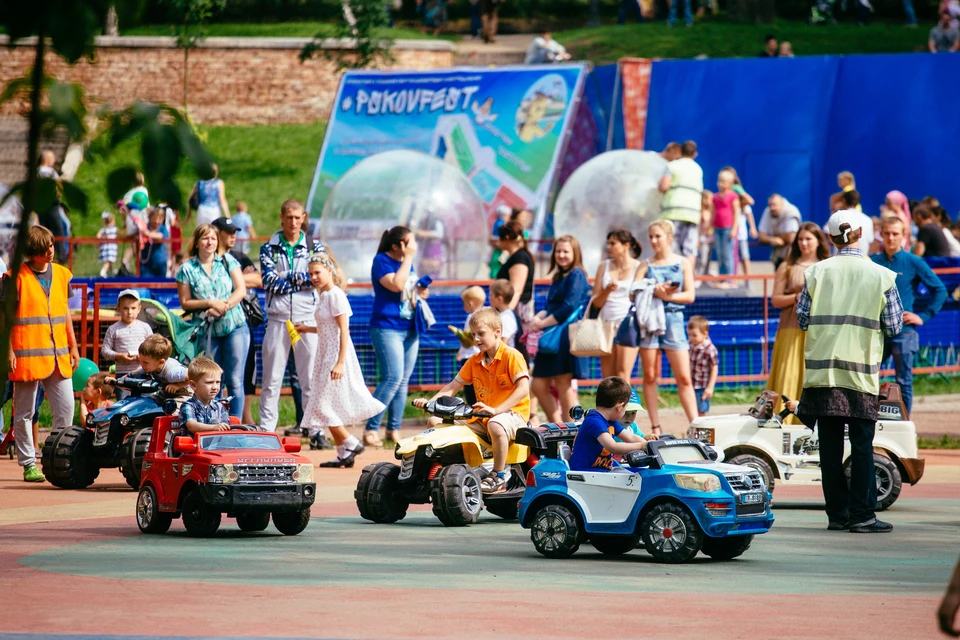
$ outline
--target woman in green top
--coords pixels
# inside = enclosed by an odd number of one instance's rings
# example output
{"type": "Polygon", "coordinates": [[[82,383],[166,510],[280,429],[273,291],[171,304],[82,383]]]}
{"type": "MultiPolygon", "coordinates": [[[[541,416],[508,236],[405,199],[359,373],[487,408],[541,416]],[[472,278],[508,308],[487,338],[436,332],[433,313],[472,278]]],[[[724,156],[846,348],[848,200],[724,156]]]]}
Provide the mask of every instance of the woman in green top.
{"type": "Polygon", "coordinates": [[[243,371],[251,340],[250,330],[240,304],[246,293],[242,271],[238,261],[229,254],[218,255],[219,237],[217,229],[209,224],[200,224],[195,230],[190,249],[191,259],[182,265],[176,275],[176,279],[181,306],[185,312],[194,312],[195,322],[200,323],[212,319],[206,330],[210,338],[210,355],[224,371],[224,386],[232,397],[229,406],[229,414],[239,418],[242,414],[244,400],[243,383],[243,371]]]}

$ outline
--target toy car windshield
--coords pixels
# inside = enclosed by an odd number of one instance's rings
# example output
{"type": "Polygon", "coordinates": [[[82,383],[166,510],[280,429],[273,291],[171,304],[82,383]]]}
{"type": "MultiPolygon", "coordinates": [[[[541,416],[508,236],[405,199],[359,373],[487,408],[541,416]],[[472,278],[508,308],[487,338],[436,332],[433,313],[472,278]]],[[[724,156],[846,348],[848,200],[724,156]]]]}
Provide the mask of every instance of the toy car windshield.
{"type": "Polygon", "coordinates": [[[660,447],[657,451],[663,460],[664,464],[679,464],[691,462],[699,462],[709,460],[700,448],[692,444],[688,445],[680,445],[664,447],[660,447]]]}
{"type": "Polygon", "coordinates": [[[200,439],[200,445],[203,450],[210,451],[230,450],[232,449],[281,451],[282,447],[280,440],[274,436],[268,434],[260,435],[245,434],[241,435],[235,434],[219,434],[217,435],[203,435],[200,439]]]}

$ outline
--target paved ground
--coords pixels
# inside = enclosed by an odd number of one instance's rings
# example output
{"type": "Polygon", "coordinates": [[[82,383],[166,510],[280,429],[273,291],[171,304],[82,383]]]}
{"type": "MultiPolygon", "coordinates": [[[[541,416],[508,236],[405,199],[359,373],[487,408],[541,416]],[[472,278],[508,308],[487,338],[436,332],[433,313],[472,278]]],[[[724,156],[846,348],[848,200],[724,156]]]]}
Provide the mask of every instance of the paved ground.
{"type": "MultiPolygon", "coordinates": [[[[157,636],[347,638],[563,638],[643,635],[652,638],[786,638],[863,638],[865,628],[881,630],[884,638],[935,638],[934,611],[957,554],[957,528],[960,523],[960,452],[925,451],[927,474],[918,486],[908,487],[885,517],[897,526],[891,535],[871,536],[825,532],[818,487],[779,487],[775,492],[776,525],[739,560],[719,564],[702,557],[685,566],[656,565],[642,550],[612,560],[585,546],[569,561],[545,560],[535,553],[525,529],[489,516],[470,528],[446,529],[421,507],[395,525],[374,525],[359,518],[351,494],[360,470],[318,470],[319,499],[310,525],[302,535],[286,539],[271,528],[263,534],[242,534],[229,519],[214,540],[188,539],[178,521],[165,536],[142,536],[133,521],[135,498],[116,471],[104,471],[91,490],[65,491],[20,482],[15,462],[0,459],[0,590],[7,595],[8,613],[0,619],[0,638],[157,636]]],[[[392,458],[389,451],[367,451],[362,463],[392,458]]],[[[316,462],[331,457],[331,452],[308,452],[316,462]]]]}

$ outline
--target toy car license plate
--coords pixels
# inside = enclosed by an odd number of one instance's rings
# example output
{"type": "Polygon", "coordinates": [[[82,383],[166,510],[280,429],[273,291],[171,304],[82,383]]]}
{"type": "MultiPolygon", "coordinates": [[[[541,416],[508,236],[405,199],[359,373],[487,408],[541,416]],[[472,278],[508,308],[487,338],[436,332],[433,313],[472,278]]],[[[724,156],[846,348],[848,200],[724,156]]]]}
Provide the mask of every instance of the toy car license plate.
{"type": "Polygon", "coordinates": [[[763,493],[750,493],[742,495],[742,504],[755,504],[763,502],[763,493]]]}

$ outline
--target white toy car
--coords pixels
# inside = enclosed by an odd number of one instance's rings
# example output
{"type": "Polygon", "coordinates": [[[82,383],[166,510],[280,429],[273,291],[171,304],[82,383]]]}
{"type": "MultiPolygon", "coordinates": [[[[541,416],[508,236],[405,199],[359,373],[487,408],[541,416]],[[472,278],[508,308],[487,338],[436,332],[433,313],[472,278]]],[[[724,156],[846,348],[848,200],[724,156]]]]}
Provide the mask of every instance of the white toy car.
{"type": "MultiPolygon", "coordinates": [[[[786,410],[779,415],[772,413],[780,394],[765,390],[752,408],[745,414],[700,417],[694,420],[688,430],[688,437],[696,438],[722,452],[725,462],[754,468],[762,474],[768,490],[773,491],[775,482],[800,485],[817,485],[821,483],[818,433],[804,425],[783,424],[786,410]]],[[[886,383],[881,387],[879,415],[874,440],[874,456],[878,493],[878,509],[883,510],[891,506],[898,498],[904,477],[912,486],[920,480],[924,471],[924,459],[918,457],[915,424],[907,419],[898,384],[886,383]]],[[[844,463],[848,470],[850,451],[849,442],[845,442],[844,463]]]]}

